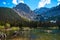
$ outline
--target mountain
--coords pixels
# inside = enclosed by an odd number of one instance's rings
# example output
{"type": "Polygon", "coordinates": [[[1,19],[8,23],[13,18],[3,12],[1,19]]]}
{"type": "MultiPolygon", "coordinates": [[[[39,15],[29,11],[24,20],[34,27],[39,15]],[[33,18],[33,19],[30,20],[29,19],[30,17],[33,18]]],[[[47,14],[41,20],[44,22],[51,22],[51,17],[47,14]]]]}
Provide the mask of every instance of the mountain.
{"type": "Polygon", "coordinates": [[[4,7],[0,7],[0,23],[6,23],[7,22],[11,24],[15,24],[16,22],[16,24],[21,23],[27,20],[28,22],[28,19],[26,19],[18,15],[17,12],[16,13],[13,9],[4,7]]]}
{"type": "Polygon", "coordinates": [[[43,13],[48,11],[49,9],[50,8],[43,7],[41,8],[36,9],[33,11],[37,14],[43,14],[43,13]]]}
{"type": "Polygon", "coordinates": [[[17,15],[18,14],[11,9],[9,8],[0,7],[0,20],[17,20],[17,19],[20,20],[19,18],[21,18],[17,15]],[[16,19],[14,19],[15,17],[16,19]]]}
{"type": "Polygon", "coordinates": [[[19,13],[17,14],[19,15],[26,18],[30,20],[35,20],[33,19],[35,15],[35,14],[27,5],[23,3],[19,3],[19,4],[15,6],[17,7],[12,8],[19,13]]]}
{"type": "Polygon", "coordinates": [[[56,20],[57,21],[57,20],[60,20],[60,5],[56,6],[56,7],[52,7],[52,8],[50,8],[49,10],[47,9],[46,8],[44,9],[45,11],[42,11],[42,9],[41,10],[38,9],[37,11],[34,12],[38,13],[37,18],[39,18],[40,20],[41,20],[41,18],[40,19],[38,15],[42,16],[44,18],[44,20],[51,21],[51,20],[56,20]],[[42,12],[41,11],[42,11],[42,12]]]}
{"type": "Polygon", "coordinates": [[[19,3],[19,4],[15,6],[17,7],[14,7],[16,10],[23,11],[26,13],[30,13],[31,11],[29,7],[25,4],[23,3],[19,3]]]}
{"type": "Polygon", "coordinates": [[[48,17],[49,20],[57,20],[55,21],[60,20],[60,5],[57,6],[52,8],[44,14],[46,15],[44,16],[48,17]]]}
{"type": "Polygon", "coordinates": [[[53,16],[57,16],[60,15],[60,5],[57,6],[52,8],[46,12],[45,11],[45,16],[49,16],[47,17],[51,16],[49,17],[53,16]]]}
{"type": "Polygon", "coordinates": [[[35,20],[38,21],[44,21],[44,19],[48,19],[44,17],[45,11],[46,13],[49,9],[50,8],[43,7],[42,8],[36,9],[34,11],[36,14],[35,20]]]}

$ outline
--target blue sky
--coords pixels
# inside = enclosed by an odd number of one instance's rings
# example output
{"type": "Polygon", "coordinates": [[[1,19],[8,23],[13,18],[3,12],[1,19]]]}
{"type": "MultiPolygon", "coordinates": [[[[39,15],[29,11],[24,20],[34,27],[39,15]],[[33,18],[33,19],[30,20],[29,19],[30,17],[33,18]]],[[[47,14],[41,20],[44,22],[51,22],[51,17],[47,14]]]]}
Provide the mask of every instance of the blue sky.
{"type": "Polygon", "coordinates": [[[37,8],[45,7],[50,8],[56,6],[60,4],[60,0],[0,0],[0,7],[7,7],[11,8],[19,4],[20,3],[25,3],[26,4],[33,10],[37,8]]]}

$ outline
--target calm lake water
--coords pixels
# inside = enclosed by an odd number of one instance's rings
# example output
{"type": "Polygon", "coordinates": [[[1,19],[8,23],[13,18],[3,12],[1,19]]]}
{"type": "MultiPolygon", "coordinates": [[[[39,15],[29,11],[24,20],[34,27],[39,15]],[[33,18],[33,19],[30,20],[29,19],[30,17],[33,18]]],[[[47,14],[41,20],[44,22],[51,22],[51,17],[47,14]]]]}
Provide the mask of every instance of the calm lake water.
{"type": "Polygon", "coordinates": [[[31,40],[60,40],[60,30],[44,30],[40,29],[42,30],[38,29],[35,29],[31,30],[27,30],[23,32],[23,36],[30,39],[31,40]]]}
{"type": "Polygon", "coordinates": [[[18,36],[14,37],[11,36],[12,38],[9,37],[8,39],[6,37],[6,40],[56,40],[60,40],[60,30],[56,29],[52,30],[44,29],[35,28],[37,29],[28,29],[30,30],[26,29],[28,30],[23,30],[19,31],[19,32],[18,36]]]}

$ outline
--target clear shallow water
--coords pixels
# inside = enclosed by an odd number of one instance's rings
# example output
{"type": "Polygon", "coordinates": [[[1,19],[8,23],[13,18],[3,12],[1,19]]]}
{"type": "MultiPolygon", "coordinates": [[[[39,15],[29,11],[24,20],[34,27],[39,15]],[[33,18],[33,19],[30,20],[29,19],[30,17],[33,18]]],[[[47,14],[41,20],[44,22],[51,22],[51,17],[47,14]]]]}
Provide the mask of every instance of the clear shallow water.
{"type": "Polygon", "coordinates": [[[12,37],[11,39],[8,35],[9,38],[6,40],[60,40],[60,30],[51,30],[45,29],[41,29],[35,28],[37,29],[28,30],[18,31],[21,32],[17,35],[19,36],[14,37],[10,36],[12,37]]]}
{"type": "Polygon", "coordinates": [[[24,32],[25,37],[24,35],[24,37],[29,38],[31,40],[60,40],[60,30],[42,30],[38,29],[34,29],[29,31],[24,32]]]}

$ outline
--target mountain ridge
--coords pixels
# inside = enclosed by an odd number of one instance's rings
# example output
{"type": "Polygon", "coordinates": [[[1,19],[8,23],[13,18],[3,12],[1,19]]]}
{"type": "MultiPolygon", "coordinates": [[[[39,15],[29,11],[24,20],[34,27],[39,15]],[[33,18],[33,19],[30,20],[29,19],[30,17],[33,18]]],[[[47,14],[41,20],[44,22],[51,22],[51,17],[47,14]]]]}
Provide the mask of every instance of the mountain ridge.
{"type": "Polygon", "coordinates": [[[30,19],[31,20],[35,20],[32,18],[36,15],[35,14],[26,4],[22,3],[18,4],[16,7],[12,8],[15,9],[18,13],[19,11],[20,15],[24,16],[25,17],[30,19]]]}
{"type": "Polygon", "coordinates": [[[52,16],[55,20],[57,20],[59,15],[60,15],[60,5],[58,5],[58,6],[50,8],[50,9],[45,12],[41,11],[43,12],[42,14],[40,10],[40,13],[38,8],[38,11],[36,11],[38,14],[39,15],[45,18],[44,19],[44,20],[48,20],[51,19],[52,21],[52,16]],[[57,19],[55,19],[55,18],[56,18],[57,19]]]}

